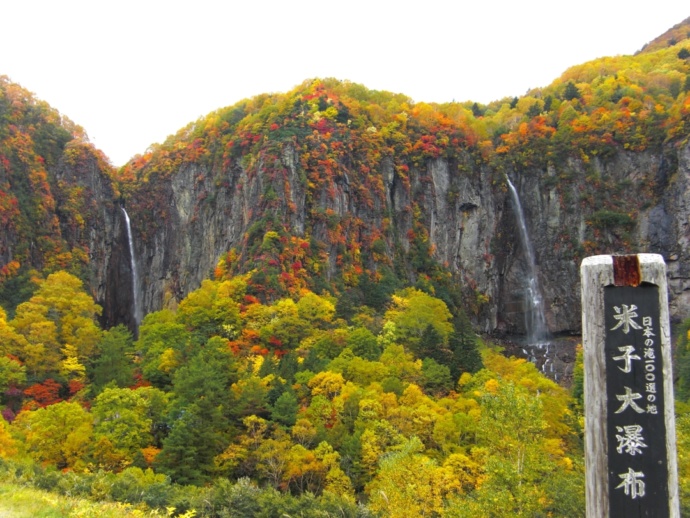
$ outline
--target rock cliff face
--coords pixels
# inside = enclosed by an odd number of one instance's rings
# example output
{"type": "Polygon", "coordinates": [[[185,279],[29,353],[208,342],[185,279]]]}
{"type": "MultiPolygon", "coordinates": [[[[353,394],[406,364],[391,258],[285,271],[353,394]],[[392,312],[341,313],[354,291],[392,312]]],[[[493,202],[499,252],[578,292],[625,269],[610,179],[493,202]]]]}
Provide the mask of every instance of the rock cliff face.
{"type": "MultiPolygon", "coordinates": [[[[580,319],[579,264],[583,255],[650,252],[662,254],[668,265],[671,307],[674,319],[686,318],[690,309],[687,288],[688,248],[688,213],[684,203],[690,170],[687,145],[680,150],[666,153],[621,153],[606,160],[594,160],[587,164],[576,161],[550,168],[542,178],[522,174],[517,181],[536,253],[541,285],[546,302],[547,319],[551,332],[578,332],[580,319]],[[603,212],[597,203],[588,206],[588,196],[597,195],[605,201],[611,194],[605,190],[614,185],[618,186],[622,209],[633,216],[630,221],[616,220],[612,212],[603,212]]],[[[520,256],[514,252],[501,255],[498,269],[504,280],[498,284],[499,302],[498,307],[499,325],[510,329],[520,323],[513,316],[519,303],[520,281],[524,267],[520,256]]],[[[509,229],[510,223],[507,219],[501,227],[509,229]]],[[[507,250],[508,243],[504,238],[503,243],[507,250]]]]}
{"type": "MultiPolygon", "coordinates": [[[[294,145],[284,144],[273,162],[246,167],[239,161],[221,169],[195,162],[182,163],[165,182],[142,187],[127,200],[135,237],[135,254],[140,268],[145,312],[173,306],[210,275],[219,258],[232,247],[245,247],[254,223],[271,210],[293,234],[327,242],[328,225],[314,219],[315,207],[338,217],[356,217],[365,230],[393,226],[385,241],[387,253],[411,246],[408,237],[417,221],[425,226],[437,261],[446,266],[483,301],[476,320],[484,333],[523,333],[524,258],[520,248],[514,213],[503,175],[509,174],[519,193],[535,251],[539,281],[543,291],[548,327],[552,333],[579,333],[580,327],[579,263],[583,257],[598,254],[650,252],[662,254],[668,264],[672,316],[677,319],[685,318],[690,311],[690,145],[640,153],[620,152],[602,159],[574,159],[542,169],[510,169],[501,173],[468,157],[430,159],[425,165],[410,168],[408,178],[403,179],[385,158],[371,174],[379,177],[385,194],[363,204],[351,178],[344,174],[317,188],[307,182],[294,145]],[[153,195],[158,200],[156,207],[144,208],[153,195]],[[281,193],[268,200],[265,192],[281,193]],[[413,199],[421,213],[414,215],[413,199]]],[[[117,216],[112,218],[113,244],[104,296],[108,308],[121,308],[128,298],[119,294],[128,271],[123,253],[123,226],[117,216]]],[[[334,272],[338,266],[336,245],[327,245],[328,267],[334,272]]],[[[108,318],[121,319],[121,310],[112,310],[108,318]]]]}
{"type": "Polygon", "coordinates": [[[121,295],[121,287],[130,285],[129,272],[124,270],[118,278],[113,278],[111,270],[116,269],[120,231],[111,176],[111,168],[103,154],[89,144],[75,140],[54,150],[55,157],[49,165],[42,161],[38,167],[4,167],[0,163],[0,184],[12,186],[8,190],[11,195],[18,193],[17,211],[2,221],[0,236],[0,270],[14,261],[26,271],[32,268],[49,272],[59,269],[67,269],[80,276],[93,297],[104,309],[102,323],[127,322],[129,318],[129,301],[121,295]]]}
{"type": "MultiPolygon", "coordinates": [[[[412,170],[408,185],[395,172],[392,164],[384,159],[377,174],[384,184],[384,195],[375,199],[371,205],[360,203],[348,177],[344,175],[316,190],[309,189],[294,146],[286,145],[281,151],[279,159],[284,175],[277,179],[264,171],[261,164],[253,175],[239,165],[221,173],[225,180],[219,185],[217,171],[195,163],[184,164],[163,184],[163,191],[155,194],[163,203],[154,209],[153,225],[145,225],[136,210],[153,194],[145,189],[136,193],[128,204],[135,236],[136,259],[140,265],[145,312],[173,306],[211,274],[219,258],[231,248],[245,246],[252,225],[268,211],[275,213],[293,235],[304,237],[306,233],[321,243],[329,243],[329,229],[326,223],[314,220],[313,212],[328,213],[338,219],[355,218],[367,228],[379,229],[392,223],[393,230],[386,241],[386,253],[392,257],[397,242],[405,250],[410,247],[407,235],[413,228],[411,200],[418,199],[423,209],[420,219],[427,228],[437,260],[459,274],[477,290],[491,294],[497,293],[497,281],[490,249],[504,203],[499,191],[497,198],[488,170],[479,168],[461,176],[453,173],[448,160],[432,160],[424,171],[412,170]],[[269,204],[262,195],[269,189],[285,194],[269,204]]],[[[336,274],[338,249],[336,244],[326,244],[328,277],[336,274]]],[[[491,332],[496,328],[497,308],[490,306],[482,320],[483,331],[491,332]]],[[[118,276],[112,276],[110,284],[119,282],[118,276]]],[[[121,264],[125,262],[121,256],[116,262],[121,264]]]]}
{"type": "Polygon", "coordinates": [[[127,239],[108,166],[104,164],[102,156],[89,146],[76,144],[69,149],[49,173],[52,182],[51,190],[55,198],[55,213],[58,224],[54,232],[67,253],[71,253],[74,261],[89,262],[84,281],[92,296],[103,309],[101,320],[103,324],[125,323],[130,325],[131,289],[131,272],[127,261],[128,253],[127,239]],[[76,257],[82,251],[86,252],[87,257],[76,257]],[[74,211],[75,200],[78,205],[74,211]]]}
{"type": "Polygon", "coordinates": [[[129,268],[119,258],[127,252],[126,235],[124,244],[120,213],[109,169],[102,155],[90,146],[76,143],[69,146],[55,168],[53,189],[56,199],[56,211],[60,224],[60,235],[69,250],[83,249],[88,253],[89,275],[87,281],[92,296],[103,309],[101,317],[103,324],[130,321],[131,290],[126,289],[131,284],[129,268]],[[75,195],[78,201],[78,211],[70,211],[70,207],[75,201],[75,195]],[[83,219],[75,221],[77,214],[83,219]]]}
{"type": "MultiPolygon", "coordinates": [[[[580,325],[580,303],[579,264],[582,256],[623,253],[660,253],[667,262],[672,317],[676,319],[686,318],[690,310],[688,284],[688,220],[687,191],[690,178],[689,148],[687,144],[678,150],[668,150],[664,153],[620,153],[606,160],[574,161],[550,168],[542,178],[523,174],[518,177],[519,188],[536,253],[541,284],[546,302],[547,321],[552,332],[578,332],[580,325]],[[631,215],[631,221],[616,219],[614,212],[601,210],[615,193],[620,199],[621,214],[631,215]],[[619,193],[607,192],[616,185],[619,193]],[[590,197],[595,195],[595,204],[591,203],[590,197]]],[[[514,316],[513,305],[519,291],[523,267],[520,256],[513,252],[501,256],[497,269],[504,280],[497,284],[499,325],[511,329],[519,323],[514,316]]],[[[507,220],[501,226],[508,229],[511,223],[507,220]]],[[[503,245],[507,249],[508,242],[503,238],[503,245]]]]}

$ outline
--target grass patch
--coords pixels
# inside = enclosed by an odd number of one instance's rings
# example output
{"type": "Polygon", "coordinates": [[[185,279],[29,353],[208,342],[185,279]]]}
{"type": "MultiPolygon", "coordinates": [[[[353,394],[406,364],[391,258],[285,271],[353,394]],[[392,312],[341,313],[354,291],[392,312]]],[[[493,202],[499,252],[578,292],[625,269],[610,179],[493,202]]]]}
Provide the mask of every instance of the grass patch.
{"type": "Polygon", "coordinates": [[[97,516],[101,518],[130,518],[159,517],[164,515],[154,511],[143,511],[127,504],[108,502],[95,502],[85,499],[65,496],[28,487],[4,483],[0,483],[0,518],[41,518],[90,517],[97,516]]]}

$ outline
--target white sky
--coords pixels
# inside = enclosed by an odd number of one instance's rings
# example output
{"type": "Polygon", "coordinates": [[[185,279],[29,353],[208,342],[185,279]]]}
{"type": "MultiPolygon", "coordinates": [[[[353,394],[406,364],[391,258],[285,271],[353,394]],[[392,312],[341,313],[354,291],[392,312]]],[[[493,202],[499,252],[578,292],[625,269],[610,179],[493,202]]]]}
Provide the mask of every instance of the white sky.
{"type": "Polygon", "coordinates": [[[105,152],[117,167],[202,115],[264,92],[286,92],[309,77],[334,77],[360,83],[369,88],[406,94],[416,101],[439,102],[472,100],[484,103],[508,96],[520,96],[531,88],[548,85],[570,67],[601,56],[630,54],[690,15],[688,0],[457,0],[453,1],[325,0],[190,0],[186,2],[147,0],[0,0],[0,75],[6,75],[85,128],[93,143],[105,152]]]}

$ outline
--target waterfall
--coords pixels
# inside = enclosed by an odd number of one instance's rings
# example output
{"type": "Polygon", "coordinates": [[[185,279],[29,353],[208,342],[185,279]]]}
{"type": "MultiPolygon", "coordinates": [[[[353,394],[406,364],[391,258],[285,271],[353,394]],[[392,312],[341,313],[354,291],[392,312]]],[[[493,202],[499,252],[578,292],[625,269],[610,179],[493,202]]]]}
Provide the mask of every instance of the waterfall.
{"type": "Polygon", "coordinates": [[[544,312],[542,297],[538,282],[534,252],[526,225],[523,211],[517,191],[508,177],[506,177],[513,203],[519,229],[520,240],[527,265],[525,299],[526,306],[525,315],[525,326],[528,344],[535,345],[543,344],[548,335],[544,312]]]}
{"type": "Polygon", "coordinates": [[[125,219],[130,257],[131,274],[132,282],[133,316],[135,327],[137,331],[142,319],[142,312],[140,296],[141,294],[138,274],[135,257],[133,238],[131,228],[130,219],[124,206],[121,207],[125,219]]]}

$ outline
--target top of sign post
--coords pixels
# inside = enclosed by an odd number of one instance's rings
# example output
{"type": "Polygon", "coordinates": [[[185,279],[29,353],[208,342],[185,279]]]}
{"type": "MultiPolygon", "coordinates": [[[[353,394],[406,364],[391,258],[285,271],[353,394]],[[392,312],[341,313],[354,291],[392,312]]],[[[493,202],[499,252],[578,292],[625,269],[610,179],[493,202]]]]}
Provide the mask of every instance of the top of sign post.
{"type": "Polygon", "coordinates": [[[584,259],[581,265],[582,271],[591,270],[599,270],[604,274],[599,280],[605,285],[626,286],[636,287],[643,282],[659,285],[662,279],[665,279],[666,271],[666,266],[662,256],[658,254],[641,253],[632,255],[603,255],[588,257],[584,259]]]}

